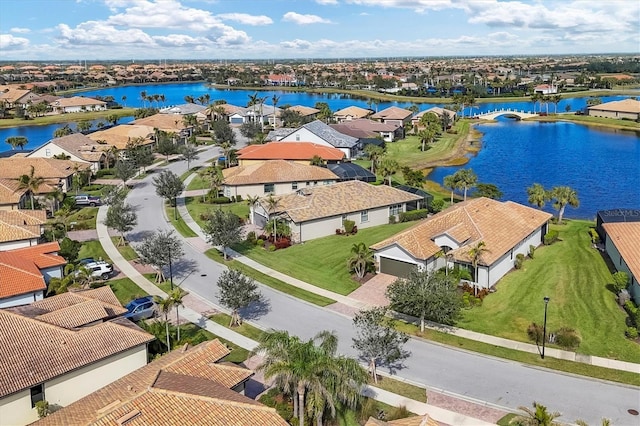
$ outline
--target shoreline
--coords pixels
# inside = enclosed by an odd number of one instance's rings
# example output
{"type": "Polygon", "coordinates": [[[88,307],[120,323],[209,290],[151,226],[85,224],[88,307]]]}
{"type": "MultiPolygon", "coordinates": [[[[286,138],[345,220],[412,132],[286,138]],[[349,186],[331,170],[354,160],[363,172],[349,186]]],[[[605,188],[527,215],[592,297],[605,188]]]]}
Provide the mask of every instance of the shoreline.
{"type": "MultiPolygon", "coordinates": [[[[533,118],[528,118],[523,121],[548,123],[563,122],[571,123],[603,129],[612,130],[635,133],[640,134],[640,123],[629,121],[624,121],[616,119],[610,119],[616,122],[592,121],[591,120],[578,117],[589,117],[591,116],[582,116],[557,114],[559,115],[541,116],[533,118]],[[624,125],[618,123],[626,123],[624,125]]],[[[600,118],[598,117],[591,117],[594,118],[600,118]]]]}
{"type": "Polygon", "coordinates": [[[46,115],[42,117],[35,117],[32,119],[27,120],[21,119],[4,119],[0,120],[0,129],[6,129],[30,126],[43,126],[55,124],[60,124],[84,121],[92,121],[98,119],[105,118],[110,115],[116,115],[120,118],[128,116],[133,116],[137,108],[123,108],[121,109],[114,109],[103,111],[92,111],[73,113],[69,113],[53,115],[46,115]],[[16,122],[15,120],[20,120],[16,122]]]}

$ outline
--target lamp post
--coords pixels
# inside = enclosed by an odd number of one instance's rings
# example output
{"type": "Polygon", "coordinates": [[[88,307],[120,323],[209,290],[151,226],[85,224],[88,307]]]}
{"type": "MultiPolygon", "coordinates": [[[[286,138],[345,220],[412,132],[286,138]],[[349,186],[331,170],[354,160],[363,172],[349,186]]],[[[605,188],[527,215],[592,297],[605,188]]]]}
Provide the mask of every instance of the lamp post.
{"type": "Polygon", "coordinates": [[[545,353],[546,332],[547,318],[547,308],[550,298],[546,296],[543,299],[545,304],[544,311],[544,317],[543,332],[543,336],[542,349],[541,358],[544,359],[545,353]]]}
{"type": "Polygon", "coordinates": [[[170,287],[173,292],[174,286],[173,288],[173,283],[172,264],[171,247],[171,243],[166,246],[168,247],[169,261],[169,265],[170,283],[170,287]]]}

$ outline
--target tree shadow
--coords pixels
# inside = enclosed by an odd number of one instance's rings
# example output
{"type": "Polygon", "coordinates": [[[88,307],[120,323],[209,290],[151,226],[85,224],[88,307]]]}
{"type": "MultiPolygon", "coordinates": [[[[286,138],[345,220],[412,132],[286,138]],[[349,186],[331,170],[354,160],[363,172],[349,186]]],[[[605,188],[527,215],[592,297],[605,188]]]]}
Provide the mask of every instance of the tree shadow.
{"type": "Polygon", "coordinates": [[[257,301],[252,303],[247,307],[239,310],[241,317],[248,320],[256,320],[265,315],[269,312],[271,308],[269,300],[262,297],[257,301]]]}
{"type": "MultiPolygon", "coordinates": [[[[194,259],[190,259],[180,258],[182,259],[177,259],[172,263],[171,267],[173,274],[174,278],[182,278],[186,279],[190,274],[197,272],[198,268],[198,264],[194,259]]],[[[168,274],[168,265],[166,271],[168,274]]]]}
{"type": "Polygon", "coordinates": [[[150,237],[156,232],[147,230],[145,231],[140,231],[126,234],[127,241],[135,243],[137,242],[141,242],[145,239],[150,237]]]}

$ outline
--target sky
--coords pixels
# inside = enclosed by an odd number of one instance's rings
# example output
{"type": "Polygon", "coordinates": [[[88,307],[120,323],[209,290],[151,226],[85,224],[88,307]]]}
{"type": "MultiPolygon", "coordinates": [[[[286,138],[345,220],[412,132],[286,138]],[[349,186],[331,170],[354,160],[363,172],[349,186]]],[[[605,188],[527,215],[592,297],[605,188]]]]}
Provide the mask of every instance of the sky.
{"type": "Polygon", "coordinates": [[[444,56],[523,55],[611,53],[640,53],[640,1],[635,0],[249,0],[0,0],[0,60],[118,60],[141,59],[285,59],[444,56]]]}

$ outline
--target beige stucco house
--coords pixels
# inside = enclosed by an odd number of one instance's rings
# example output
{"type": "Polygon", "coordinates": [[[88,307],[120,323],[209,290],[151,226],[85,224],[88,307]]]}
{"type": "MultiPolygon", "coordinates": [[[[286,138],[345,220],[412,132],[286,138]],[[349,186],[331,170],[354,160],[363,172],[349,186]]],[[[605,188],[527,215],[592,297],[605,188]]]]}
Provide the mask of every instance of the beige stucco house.
{"type": "Polygon", "coordinates": [[[336,163],[345,160],[345,153],[334,147],[306,142],[269,142],[271,143],[249,145],[237,151],[237,158],[240,166],[244,166],[271,160],[286,160],[308,165],[315,156],[319,157],[326,163],[336,163]]]}
{"type": "MultiPolygon", "coordinates": [[[[605,234],[604,245],[605,243],[605,249],[617,271],[622,271],[628,274],[630,281],[628,288],[631,296],[636,303],[640,303],[640,221],[630,222],[614,222],[601,224],[605,234]]],[[[635,218],[640,217],[640,210],[635,210],[635,218]]]]}
{"type": "Polygon", "coordinates": [[[446,266],[451,267],[456,264],[468,268],[473,277],[475,273],[469,251],[480,242],[485,242],[484,251],[478,259],[478,274],[472,281],[482,288],[490,288],[508,272],[512,270],[517,254],[528,254],[530,245],[537,247],[542,243],[551,214],[509,201],[502,202],[482,197],[456,204],[408,229],[371,246],[379,272],[405,278],[415,268],[432,270],[446,266]]]}
{"type": "Polygon", "coordinates": [[[51,139],[47,142],[27,155],[27,157],[40,158],[52,158],[56,156],[64,155],[73,161],[88,163],[93,173],[105,167],[106,161],[106,155],[104,151],[109,147],[103,144],[99,144],[87,136],[81,133],[74,133],[58,138],[51,139]]]}
{"type": "Polygon", "coordinates": [[[11,210],[24,209],[28,202],[30,191],[24,188],[20,189],[20,182],[15,179],[0,178],[0,210],[11,210]]]}
{"type": "Polygon", "coordinates": [[[588,115],[590,116],[621,119],[638,120],[640,119],[640,101],[632,99],[626,99],[619,101],[614,101],[588,107],[588,115]]]}
{"type": "Polygon", "coordinates": [[[356,180],[326,185],[302,188],[291,194],[276,197],[277,203],[274,210],[269,209],[267,198],[262,198],[252,212],[254,223],[261,227],[272,217],[282,217],[290,227],[293,241],[300,242],[335,234],[337,229],[343,229],[343,220],[352,220],[359,229],[388,224],[390,216],[396,216],[406,211],[407,203],[422,200],[422,197],[384,185],[376,186],[356,180]]]}
{"type": "Polygon", "coordinates": [[[44,226],[46,222],[46,214],[45,210],[0,210],[0,250],[8,250],[34,246],[38,244],[41,237],[44,231],[44,226]]]}
{"type": "Polygon", "coordinates": [[[106,102],[86,97],[76,96],[73,97],[57,99],[50,104],[54,112],[59,113],[68,113],[94,111],[103,111],[107,109],[107,104],[106,102]]]}
{"type": "Polygon", "coordinates": [[[125,312],[110,288],[106,286],[96,289],[63,294],[34,302],[28,305],[0,310],[0,329],[13,331],[9,333],[0,333],[0,415],[3,424],[18,425],[28,424],[38,419],[34,404],[45,399],[51,406],[64,407],[147,364],[147,345],[154,337],[133,325],[129,320],[115,317],[125,312]]]}

